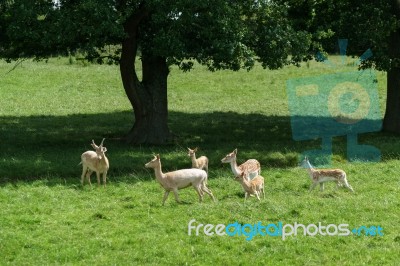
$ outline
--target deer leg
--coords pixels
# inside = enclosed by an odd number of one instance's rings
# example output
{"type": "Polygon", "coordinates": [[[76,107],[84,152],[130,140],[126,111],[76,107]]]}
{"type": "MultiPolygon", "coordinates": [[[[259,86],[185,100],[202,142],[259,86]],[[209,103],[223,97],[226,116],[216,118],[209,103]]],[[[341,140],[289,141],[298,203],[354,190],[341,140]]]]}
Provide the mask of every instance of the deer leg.
{"type": "Polygon", "coordinates": [[[345,179],[343,183],[344,183],[344,186],[350,190],[352,192],[354,192],[353,188],[352,188],[350,184],[349,186],[349,184],[346,179],[345,179]]]}
{"type": "Polygon", "coordinates": [[[194,186],[194,188],[198,194],[199,198],[199,202],[202,202],[203,200],[203,194],[204,194],[200,186],[194,186]]]}
{"type": "Polygon", "coordinates": [[[162,205],[163,207],[165,203],[165,202],[168,197],[170,191],[165,191],[163,198],[162,205]]]}
{"type": "Polygon", "coordinates": [[[106,170],[103,174],[103,186],[106,187],[107,179],[107,172],[106,170]]]}
{"type": "Polygon", "coordinates": [[[200,186],[194,187],[195,189],[199,194],[200,195],[203,197],[204,196],[204,192],[205,192],[201,186],[202,185],[198,185],[200,186]]]}
{"type": "Polygon", "coordinates": [[[81,184],[83,187],[84,183],[85,176],[87,172],[87,168],[84,164],[83,166],[81,178],[81,184]]]}
{"type": "Polygon", "coordinates": [[[86,178],[90,186],[92,186],[91,182],[90,177],[92,173],[93,172],[89,169],[88,169],[86,174],[86,178]]]}
{"type": "Polygon", "coordinates": [[[258,200],[261,201],[259,196],[259,192],[257,191],[255,191],[255,194],[258,200]]]}
{"type": "Polygon", "coordinates": [[[324,183],[320,183],[320,191],[324,191],[324,183]]]}
{"type": "Polygon", "coordinates": [[[175,199],[177,203],[181,203],[180,199],[179,198],[178,191],[179,190],[175,189],[173,191],[175,198],[175,199]]]}
{"type": "Polygon", "coordinates": [[[249,193],[247,192],[245,192],[245,201],[246,201],[249,195],[249,193]]]}
{"type": "Polygon", "coordinates": [[[99,187],[101,185],[100,182],[100,172],[97,172],[96,170],[97,182],[99,187]]]}
{"type": "Polygon", "coordinates": [[[214,202],[215,202],[215,198],[213,194],[210,189],[206,186],[205,181],[201,184],[200,188],[201,190],[202,191],[206,193],[211,197],[214,202]]]}
{"type": "Polygon", "coordinates": [[[317,182],[313,182],[311,186],[310,187],[309,192],[311,192],[315,187],[318,183],[317,182]]]}

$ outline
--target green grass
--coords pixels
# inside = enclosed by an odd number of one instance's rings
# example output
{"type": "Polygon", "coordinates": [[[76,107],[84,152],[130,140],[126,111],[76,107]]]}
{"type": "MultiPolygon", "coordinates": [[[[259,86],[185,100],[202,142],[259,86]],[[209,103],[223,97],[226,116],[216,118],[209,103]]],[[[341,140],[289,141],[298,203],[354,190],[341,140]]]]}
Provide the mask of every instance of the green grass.
{"type": "MultiPolygon", "coordinates": [[[[89,265],[211,265],[394,265],[400,260],[400,232],[398,228],[400,203],[399,156],[400,147],[398,136],[380,133],[361,134],[360,142],[378,147],[382,153],[382,161],[378,163],[348,163],[345,156],[346,148],[344,137],[334,138],[333,166],[343,168],[356,192],[352,194],[344,189],[335,190],[334,184],[326,184],[324,192],[315,191],[308,193],[310,182],[304,169],[297,167],[299,153],[307,149],[317,148],[320,143],[319,139],[299,142],[292,140],[286,92],[286,79],[333,73],[338,70],[313,62],[300,68],[288,67],[278,71],[267,71],[258,67],[250,72],[223,71],[212,73],[199,66],[189,73],[183,73],[172,67],[169,82],[169,121],[171,129],[180,137],[175,145],[159,147],[129,147],[118,140],[132,125],[132,113],[122,88],[117,66],[69,64],[68,58],[61,58],[39,63],[25,61],[13,71],[6,74],[13,66],[0,61],[0,265],[89,265]],[[363,225],[367,226],[378,225],[383,228],[384,236],[299,236],[286,238],[256,236],[252,241],[246,241],[244,236],[188,236],[188,222],[192,219],[204,224],[254,223],[315,224],[349,224],[350,229],[363,225]],[[155,153],[160,153],[164,171],[190,167],[190,161],[185,152],[188,147],[200,146],[199,155],[207,155],[210,160],[209,186],[219,201],[214,204],[207,195],[204,202],[199,204],[194,189],[181,190],[180,195],[185,204],[177,204],[171,194],[165,206],[161,206],[163,191],[151,172],[143,167],[155,153]],[[239,184],[233,180],[229,165],[220,164],[220,159],[238,147],[238,162],[254,157],[260,161],[266,182],[266,199],[259,203],[252,197],[244,204],[244,194],[239,184]],[[100,141],[104,136],[111,167],[107,188],[81,187],[79,181],[81,169],[78,165],[81,153],[89,149],[91,140],[100,141]]],[[[378,72],[378,84],[382,114],[384,110],[386,75],[378,72]]],[[[353,71],[355,67],[348,63],[338,71],[353,71]]]]}

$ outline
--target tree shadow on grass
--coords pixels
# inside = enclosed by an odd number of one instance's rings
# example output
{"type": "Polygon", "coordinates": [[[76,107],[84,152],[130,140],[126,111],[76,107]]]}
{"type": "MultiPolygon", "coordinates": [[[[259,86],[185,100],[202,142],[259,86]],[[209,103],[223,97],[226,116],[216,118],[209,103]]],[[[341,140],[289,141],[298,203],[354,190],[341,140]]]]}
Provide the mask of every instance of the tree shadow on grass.
{"type": "Polygon", "coordinates": [[[210,160],[210,168],[222,168],[220,160],[233,149],[238,148],[238,164],[249,158],[257,158],[263,167],[291,167],[297,165],[298,154],[306,149],[318,147],[320,140],[302,141],[293,141],[289,116],[267,116],[260,114],[243,114],[232,112],[186,113],[170,111],[169,116],[170,129],[178,136],[176,143],[160,147],[150,146],[129,146],[120,139],[132,126],[132,116],[130,111],[122,112],[91,114],[79,114],[64,116],[36,116],[16,117],[10,116],[0,117],[0,184],[21,181],[27,182],[45,178],[58,178],[64,180],[65,184],[74,184],[79,183],[81,173],[80,156],[84,151],[92,149],[90,145],[92,139],[99,143],[102,138],[106,138],[104,145],[108,148],[107,154],[110,161],[110,170],[108,176],[114,182],[135,182],[154,178],[152,170],[144,168],[144,164],[152,159],[152,154],[161,153],[164,171],[190,167],[190,161],[186,154],[186,147],[200,146],[199,155],[207,155],[210,160]]]}

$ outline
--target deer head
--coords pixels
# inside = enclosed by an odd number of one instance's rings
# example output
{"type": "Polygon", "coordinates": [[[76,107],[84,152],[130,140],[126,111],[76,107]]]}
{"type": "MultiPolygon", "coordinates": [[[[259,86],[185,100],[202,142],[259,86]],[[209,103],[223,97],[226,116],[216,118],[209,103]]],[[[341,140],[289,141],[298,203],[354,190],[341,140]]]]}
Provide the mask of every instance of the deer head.
{"type": "Polygon", "coordinates": [[[188,150],[188,156],[190,157],[198,151],[198,147],[194,148],[193,150],[189,148],[187,148],[188,150]]]}
{"type": "Polygon", "coordinates": [[[104,145],[103,144],[105,139],[104,137],[100,145],[101,146],[97,146],[94,141],[93,139],[91,145],[94,148],[100,160],[101,160],[104,155],[105,157],[105,154],[104,154],[107,150],[107,148],[102,146],[104,145]]]}

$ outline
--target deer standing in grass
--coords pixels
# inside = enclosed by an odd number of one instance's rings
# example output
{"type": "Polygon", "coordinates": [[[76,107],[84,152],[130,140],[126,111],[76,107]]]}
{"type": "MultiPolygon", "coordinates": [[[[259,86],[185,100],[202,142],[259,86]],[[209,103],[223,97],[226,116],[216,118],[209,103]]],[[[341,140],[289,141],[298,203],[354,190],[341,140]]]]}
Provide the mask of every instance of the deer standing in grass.
{"type": "Polygon", "coordinates": [[[81,183],[83,186],[84,182],[85,176],[89,184],[91,185],[90,177],[93,172],[96,172],[98,185],[100,186],[100,175],[103,174],[103,185],[106,186],[106,182],[107,174],[109,167],[109,163],[108,159],[105,155],[107,148],[102,146],[105,139],[103,138],[102,142],[101,142],[100,146],[97,146],[93,139],[91,145],[96,151],[88,151],[84,152],[81,156],[81,163],[83,167],[81,179],[81,183]]]}
{"type": "Polygon", "coordinates": [[[207,157],[206,156],[202,156],[196,159],[196,157],[195,153],[196,153],[198,149],[196,146],[196,148],[192,150],[193,149],[188,148],[188,155],[191,159],[192,163],[192,168],[202,169],[206,171],[208,175],[208,163],[209,161],[207,157]]]}
{"type": "Polygon", "coordinates": [[[332,181],[336,182],[338,188],[343,185],[347,188],[352,192],[354,192],[353,188],[351,186],[348,182],[346,173],[343,170],[339,169],[316,169],[312,166],[307,157],[305,157],[305,159],[301,162],[301,166],[307,169],[310,178],[312,182],[309,191],[312,191],[319,183],[320,187],[320,190],[323,191],[324,189],[324,183],[327,182],[332,181]]]}
{"type": "Polygon", "coordinates": [[[192,168],[193,169],[183,169],[165,173],[162,172],[161,162],[160,159],[160,155],[157,154],[154,159],[144,165],[147,168],[154,168],[155,174],[157,180],[165,190],[165,191],[162,203],[163,207],[168,196],[171,191],[174,193],[176,202],[181,203],[180,198],[179,200],[178,190],[191,186],[195,189],[198,194],[200,203],[202,202],[204,193],[206,193],[215,201],[214,195],[212,193],[210,189],[208,189],[206,185],[207,181],[207,174],[204,170],[192,168]]]}
{"type": "Polygon", "coordinates": [[[260,202],[260,196],[261,192],[263,194],[263,198],[265,199],[264,184],[264,179],[262,176],[258,175],[252,179],[248,180],[250,178],[246,177],[247,173],[246,172],[242,172],[241,174],[235,177],[235,180],[239,182],[242,186],[245,191],[245,201],[247,200],[248,196],[255,195],[260,202]]]}
{"type": "Polygon", "coordinates": [[[250,159],[238,166],[236,161],[237,149],[234,150],[234,151],[226,155],[221,161],[223,163],[230,163],[232,172],[236,176],[240,176],[242,173],[247,172],[246,177],[248,180],[260,175],[261,171],[260,163],[256,160],[254,159],[250,159]]]}

